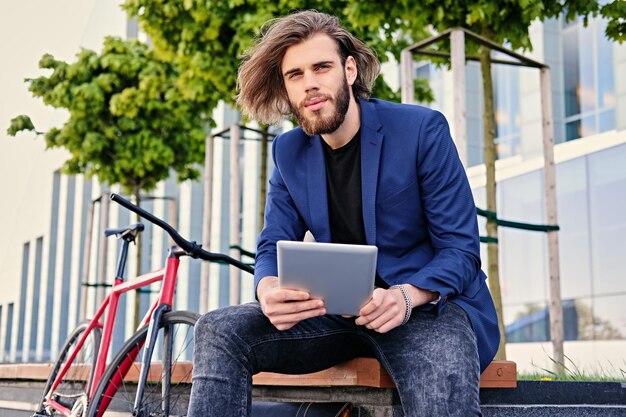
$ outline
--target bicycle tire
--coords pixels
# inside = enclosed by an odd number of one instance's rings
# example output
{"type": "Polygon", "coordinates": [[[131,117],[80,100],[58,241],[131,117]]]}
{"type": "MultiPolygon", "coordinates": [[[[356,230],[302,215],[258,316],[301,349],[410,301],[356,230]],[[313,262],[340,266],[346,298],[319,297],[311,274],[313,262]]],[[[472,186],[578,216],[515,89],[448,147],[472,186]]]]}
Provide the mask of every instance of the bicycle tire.
{"type": "MultiPolygon", "coordinates": [[[[164,314],[159,325],[159,339],[156,344],[149,374],[153,376],[146,385],[143,400],[140,406],[140,417],[159,417],[182,416],[186,415],[191,377],[191,366],[193,350],[193,328],[200,314],[187,311],[172,311],[164,314]],[[157,359],[160,354],[156,349],[163,346],[163,329],[167,326],[172,326],[175,340],[172,356],[171,375],[178,371],[177,380],[167,382],[172,384],[167,400],[171,408],[169,413],[164,413],[161,408],[164,397],[162,391],[162,380],[156,380],[155,375],[162,375],[157,359]],[[189,383],[176,383],[181,378],[189,383]]],[[[128,369],[129,365],[133,367],[132,372],[138,374],[140,369],[140,361],[149,326],[144,326],[129,339],[125,343],[105,371],[96,389],[91,403],[88,408],[88,417],[102,417],[107,409],[112,408],[118,413],[126,413],[132,415],[137,384],[133,382],[127,382],[122,379],[128,374],[124,369],[128,369]]]]}
{"type": "Polygon", "coordinates": [[[79,399],[83,400],[86,404],[87,397],[92,380],[101,340],[101,331],[100,327],[94,327],[73,362],[77,365],[70,368],[54,392],[50,393],[50,389],[59,372],[65,364],[69,353],[89,326],[91,321],[87,320],[78,324],[66,339],[54,364],[43,391],[42,397],[36,411],[41,415],[53,416],[58,415],[46,406],[46,400],[51,397],[71,410],[79,399]]]}

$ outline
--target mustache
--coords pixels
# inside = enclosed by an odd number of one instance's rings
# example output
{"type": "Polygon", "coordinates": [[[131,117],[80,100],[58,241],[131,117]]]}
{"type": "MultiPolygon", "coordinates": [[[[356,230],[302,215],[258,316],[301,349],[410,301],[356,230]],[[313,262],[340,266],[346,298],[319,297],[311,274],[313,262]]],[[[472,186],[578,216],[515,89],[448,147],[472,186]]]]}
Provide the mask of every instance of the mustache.
{"type": "Polygon", "coordinates": [[[309,94],[300,102],[299,107],[301,109],[305,107],[307,103],[315,99],[321,99],[319,98],[329,101],[334,101],[334,99],[331,95],[327,94],[319,93],[313,93],[309,94]]]}

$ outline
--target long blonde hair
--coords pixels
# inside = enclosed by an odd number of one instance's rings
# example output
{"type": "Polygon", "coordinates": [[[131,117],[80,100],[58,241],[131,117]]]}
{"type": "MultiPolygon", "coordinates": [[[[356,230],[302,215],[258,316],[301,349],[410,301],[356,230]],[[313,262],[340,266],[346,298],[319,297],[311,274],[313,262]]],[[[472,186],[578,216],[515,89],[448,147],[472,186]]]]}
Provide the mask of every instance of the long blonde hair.
{"type": "Polygon", "coordinates": [[[264,27],[259,42],[245,54],[238,73],[238,90],[237,103],[245,114],[262,123],[272,124],[280,122],[283,116],[290,114],[290,107],[281,72],[281,62],[287,49],[318,34],[325,34],[336,41],[343,65],[347,56],[352,56],[356,62],[358,74],[352,88],[355,97],[368,98],[374,82],[380,71],[380,63],[370,48],[341,26],[337,17],[310,10],[296,13],[269,21],[264,27]]]}

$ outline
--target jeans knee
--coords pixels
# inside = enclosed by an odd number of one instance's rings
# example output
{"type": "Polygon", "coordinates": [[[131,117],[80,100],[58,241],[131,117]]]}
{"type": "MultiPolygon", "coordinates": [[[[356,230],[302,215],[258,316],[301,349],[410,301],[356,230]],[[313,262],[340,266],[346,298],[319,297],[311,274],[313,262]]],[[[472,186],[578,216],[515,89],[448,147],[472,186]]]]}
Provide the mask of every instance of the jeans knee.
{"type": "Polygon", "coordinates": [[[254,327],[254,323],[258,320],[260,309],[253,304],[246,304],[217,309],[204,314],[197,322],[194,330],[196,343],[207,343],[218,341],[221,343],[227,342],[231,339],[235,339],[240,340],[250,334],[250,330],[254,327]]]}

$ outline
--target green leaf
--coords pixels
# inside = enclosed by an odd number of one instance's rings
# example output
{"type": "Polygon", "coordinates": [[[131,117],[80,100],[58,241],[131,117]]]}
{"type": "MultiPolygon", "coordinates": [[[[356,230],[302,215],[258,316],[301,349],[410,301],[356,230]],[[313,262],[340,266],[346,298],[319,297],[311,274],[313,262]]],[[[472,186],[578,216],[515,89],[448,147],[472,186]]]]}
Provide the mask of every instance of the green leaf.
{"type": "Polygon", "coordinates": [[[23,131],[35,131],[35,128],[29,116],[25,115],[21,115],[14,118],[10,121],[10,125],[7,130],[7,134],[11,136],[15,136],[18,132],[23,131]]]}

